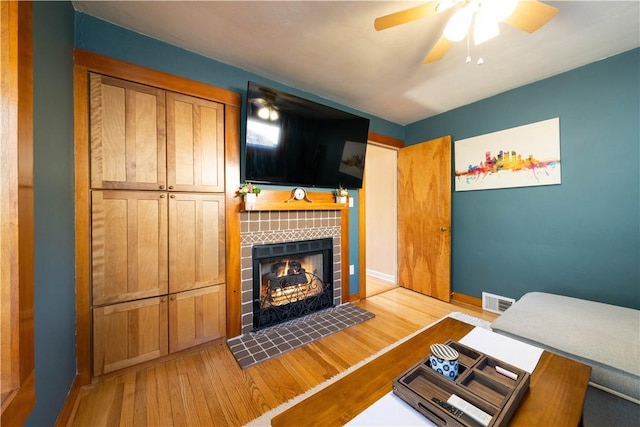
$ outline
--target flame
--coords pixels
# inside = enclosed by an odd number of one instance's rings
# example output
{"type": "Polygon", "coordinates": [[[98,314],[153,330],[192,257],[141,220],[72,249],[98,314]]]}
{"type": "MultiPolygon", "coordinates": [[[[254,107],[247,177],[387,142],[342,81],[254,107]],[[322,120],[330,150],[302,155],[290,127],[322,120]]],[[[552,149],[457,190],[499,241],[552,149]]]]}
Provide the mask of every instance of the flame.
{"type": "Polygon", "coordinates": [[[299,260],[297,259],[285,258],[278,263],[282,266],[271,272],[271,279],[266,282],[262,287],[261,293],[264,306],[280,306],[296,302],[321,293],[323,286],[318,286],[312,283],[286,283],[287,281],[283,280],[280,286],[271,288],[273,283],[271,280],[285,277],[290,275],[290,266],[294,261],[298,262],[303,270],[309,272],[313,269],[313,264],[304,259],[299,260]]]}

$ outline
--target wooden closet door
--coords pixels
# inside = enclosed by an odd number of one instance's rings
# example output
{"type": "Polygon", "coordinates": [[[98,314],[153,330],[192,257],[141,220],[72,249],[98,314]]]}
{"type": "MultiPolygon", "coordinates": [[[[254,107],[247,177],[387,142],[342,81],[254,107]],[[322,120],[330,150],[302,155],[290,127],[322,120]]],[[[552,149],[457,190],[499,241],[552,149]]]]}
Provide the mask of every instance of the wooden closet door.
{"type": "Polygon", "coordinates": [[[165,355],[168,351],[168,306],[167,297],[163,296],[93,308],[94,351],[93,370],[95,376],[100,375],[165,355]]]}
{"type": "Polygon", "coordinates": [[[107,189],[133,189],[164,190],[166,185],[166,144],[165,121],[165,92],[159,89],[106,76],[90,73],[90,99],[91,187],[107,189]]]}
{"type": "Polygon", "coordinates": [[[225,279],[225,195],[176,193],[170,194],[169,205],[169,293],[224,283],[225,279]]]}
{"type": "Polygon", "coordinates": [[[167,161],[169,190],[211,192],[224,192],[224,105],[194,97],[175,93],[167,92],[167,161]]]}
{"type": "Polygon", "coordinates": [[[204,288],[181,292],[169,296],[169,351],[174,352],[225,336],[226,323],[225,314],[225,285],[215,285],[204,288]]]}
{"type": "Polygon", "coordinates": [[[92,276],[93,306],[166,294],[167,288],[167,194],[159,192],[106,191],[92,191],[92,276]]]}

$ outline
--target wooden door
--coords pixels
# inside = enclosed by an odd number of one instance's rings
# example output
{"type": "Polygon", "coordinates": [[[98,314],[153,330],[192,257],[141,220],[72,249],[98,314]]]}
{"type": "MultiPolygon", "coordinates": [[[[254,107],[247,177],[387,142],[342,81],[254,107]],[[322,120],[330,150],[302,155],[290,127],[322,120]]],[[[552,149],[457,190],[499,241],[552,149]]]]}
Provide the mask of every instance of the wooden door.
{"type": "Polygon", "coordinates": [[[225,195],[176,193],[170,194],[169,205],[169,292],[174,293],[186,290],[225,283],[225,195]]]}
{"type": "Polygon", "coordinates": [[[131,189],[164,190],[166,183],[165,93],[163,90],[127,81],[92,73],[90,77],[90,129],[91,187],[107,189],[131,189]]]}
{"type": "Polygon", "coordinates": [[[159,192],[106,190],[102,191],[94,190],[92,194],[92,235],[91,242],[93,306],[167,294],[168,285],[167,236],[167,193],[159,192]]]}
{"type": "MultiPolygon", "coordinates": [[[[41,342],[40,337],[34,341],[34,242],[39,242],[39,238],[34,239],[34,124],[34,56],[42,57],[34,54],[33,43],[33,2],[0,1],[0,226],[0,426],[21,426],[25,424],[36,403],[36,382],[39,395],[48,385],[40,373],[36,381],[34,342],[41,342]]],[[[56,309],[51,305],[38,309],[51,311],[56,309]]],[[[48,356],[38,348],[39,358],[48,356]]],[[[46,263],[59,261],[46,259],[46,263]]],[[[47,399],[40,397],[38,403],[47,399]]],[[[40,91],[37,96],[45,96],[40,91]]]]}
{"type": "Polygon", "coordinates": [[[169,351],[174,352],[206,342],[224,336],[226,327],[225,310],[225,285],[215,285],[207,287],[173,294],[169,296],[169,351]]]}
{"type": "Polygon", "coordinates": [[[167,161],[169,190],[186,191],[217,192],[224,192],[224,105],[202,99],[175,93],[167,92],[167,161]]]}
{"type": "Polygon", "coordinates": [[[451,138],[447,136],[399,149],[398,158],[398,241],[399,285],[448,302],[450,299],[450,273],[451,243],[450,229],[451,219],[451,138]]]}
{"type": "Polygon", "coordinates": [[[167,297],[164,296],[93,308],[93,334],[94,354],[93,367],[94,375],[100,375],[165,355],[168,351],[168,330],[167,297]]]}

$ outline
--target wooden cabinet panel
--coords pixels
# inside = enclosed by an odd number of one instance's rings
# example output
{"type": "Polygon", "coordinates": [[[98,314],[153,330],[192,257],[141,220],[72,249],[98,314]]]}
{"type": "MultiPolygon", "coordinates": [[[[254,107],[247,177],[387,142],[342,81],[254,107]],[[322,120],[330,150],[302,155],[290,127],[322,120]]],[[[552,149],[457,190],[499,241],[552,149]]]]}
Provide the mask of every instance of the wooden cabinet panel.
{"type": "Polygon", "coordinates": [[[225,196],[209,194],[180,194],[170,194],[169,208],[169,293],[208,286],[225,282],[225,196]]]}
{"type": "Polygon", "coordinates": [[[225,285],[217,285],[199,289],[172,294],[169,299],[169,349],[171,353],[224,336],[225,332],[225,285]]]}
{"type": "Polygon", "coordinates": [[[92,192],[92,262],[93,306],[166,294],[168,289],[167,278],[168,263],[167,258],[168,233],[167,228],[167,194],[158,192],[104,190],[92,192]]]}
{"type": "Polygon", "coordinates": [[[168,313],[168,305],[165,297],[152,298],[100,307],[93,309],[94,353],[94,375],[100,375],[165,355],[168,351],[168,329],[167,325],[168,313]]]}
{"type": "Polygon", "coordinates": [[[167,156],[168,184],[170,190],[185,191],[224,192],[224,105],[202,99],[171,92],[167,92],[167,156]]]}
{"type": "Polygon", "coordinates": [[[91,150],[91,188],[128,189],[144,189],[151,190],[166,189],[166,142],[165,119],[165,92],[159,89],[96,74],[90,74],[90,89],[91,119],[90,128],[91,150]]]}

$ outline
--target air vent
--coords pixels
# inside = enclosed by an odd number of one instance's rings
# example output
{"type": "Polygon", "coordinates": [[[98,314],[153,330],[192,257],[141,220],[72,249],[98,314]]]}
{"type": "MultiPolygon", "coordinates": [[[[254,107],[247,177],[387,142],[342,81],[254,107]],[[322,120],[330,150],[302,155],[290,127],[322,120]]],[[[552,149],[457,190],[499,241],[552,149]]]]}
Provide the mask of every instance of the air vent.
{"type": "Polygon", "coordinates": [[[507,310],[514,302],[515,304],[515,299],[505,297],[484,292],[482,292],[482,306],[483,310],[485,310],[500,314],[507,310]]]}

